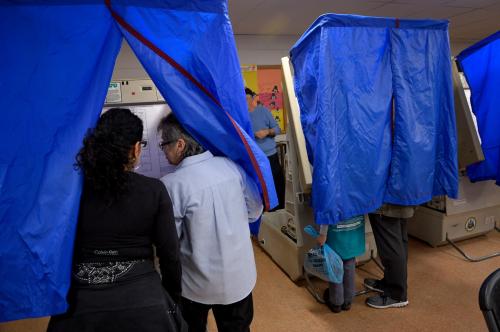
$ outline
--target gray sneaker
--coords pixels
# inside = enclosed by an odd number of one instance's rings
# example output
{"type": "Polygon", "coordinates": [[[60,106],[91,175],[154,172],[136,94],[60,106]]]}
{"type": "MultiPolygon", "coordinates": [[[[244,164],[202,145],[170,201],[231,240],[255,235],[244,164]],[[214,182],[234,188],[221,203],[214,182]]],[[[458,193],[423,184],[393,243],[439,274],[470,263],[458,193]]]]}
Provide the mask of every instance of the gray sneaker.
{"type": "Polygon", "coordinates": [[[365,280],[364,278],[364,285],[367,289],[381,293],[383,293],[384,292],[382,282],[382,280],[374,279],[370,278],[366,278],[365,280]]]}
{"type": "Polygon", "coordinates": [[[398,308],[407,306],[409,303],[408,299],[404,301],[402,300],[396,300],[384,295],[375,295],[377,296],[373,296],[366,299],[366,304],[371,307],[374,308],[380,309],[391,308],[398,308]]]}

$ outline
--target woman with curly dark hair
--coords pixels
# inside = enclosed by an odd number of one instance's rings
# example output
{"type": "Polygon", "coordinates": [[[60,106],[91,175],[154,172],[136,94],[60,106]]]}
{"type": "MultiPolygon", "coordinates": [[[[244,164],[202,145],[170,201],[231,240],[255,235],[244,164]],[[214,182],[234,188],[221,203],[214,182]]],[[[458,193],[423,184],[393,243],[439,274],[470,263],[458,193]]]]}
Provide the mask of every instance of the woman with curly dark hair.
{"type": "Polygon", "coordinates": [[[68,295],[69,309],[67,313],[52,317],[47,331],[177,331],[186,329],[176,303],[181,293],[181,267],[179,259],[179,247],[170,198],[164,186],[159,180],[143,176],[133,172],[140,158],[143,129],[142,121],[128,109],[113,108],[103,114],[94,129],[89,131],[77,156],[76,166],[84,175],[84,184],[81,199],[73,261],[72,284],[68,295]],[[160,262],[161,280],[154,267],[153,244],[160,262]]]}

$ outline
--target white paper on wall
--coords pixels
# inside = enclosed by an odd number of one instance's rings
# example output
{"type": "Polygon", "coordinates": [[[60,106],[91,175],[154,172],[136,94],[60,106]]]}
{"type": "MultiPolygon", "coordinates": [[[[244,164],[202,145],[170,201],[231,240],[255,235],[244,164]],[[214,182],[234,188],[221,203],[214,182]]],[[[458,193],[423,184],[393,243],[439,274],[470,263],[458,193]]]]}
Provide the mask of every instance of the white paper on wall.
{"type": "MultiPolygon", "coordinates": [[[[171,112],[171,110],[167,104],[157,104],[153,105],[123,106],[121,107],[129,109],[143,121],[143,139],[148,142],[146,147],[142,149],[141,159],[136,172],[143,175],[156,178],[160,178],[169,173],[173,172],[175,166],[169,164],[159,146],[160,138],[157,132],[157,127],[161,119],[162,118],[171,112]]],[[[104,107],[103,112],[104,112],[112,107],[104,107]]]]}

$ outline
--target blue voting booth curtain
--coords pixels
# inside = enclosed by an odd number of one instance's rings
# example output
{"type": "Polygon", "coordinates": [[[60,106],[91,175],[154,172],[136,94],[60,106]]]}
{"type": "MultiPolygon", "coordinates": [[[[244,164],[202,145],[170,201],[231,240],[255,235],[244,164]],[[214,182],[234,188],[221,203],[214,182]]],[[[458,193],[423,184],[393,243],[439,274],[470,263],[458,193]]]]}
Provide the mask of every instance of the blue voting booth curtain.
{"type": "MultiPolygon", "coordinates": [[[[227,3],[223,1],[198,2],[149,0],[146,7],[143,0],[124,0],[120,1],[107,1],[108,5],[124,36],[178,119],[189,132],[205,147],[217,155],[225,155],[239,164],[258,183],[267,209],[277,206],[277,198],[268,159],[254,141],[247,108],[242,78],[231,26],[228,16],[227,3]],[[161,29],[157,28],[161,21],[161,29]]],[[[255,235],[258,231],[258,223],[250,229],[255,235]]]]}
{"type": "Polygon", "coordinates": [[[73,243],[82,183],[80,174],[72,167],[86,131],[95,124],[101,111],[123,34],[181,122],[203,145],[219,155],[225,155],[239,163],[257,182],[268,209],[278,204],[267,158],[253,142],[241,75],[225,1],[111,1],[46,1],[28,0],[0,4],[0,45],[2,52],[0,75],[2,121],[0,125],[0,268],[0,321],[51,315],[64,312],[68,308],[65,299],[69,287],[73,243]]]}
{"type": "Polygon", "coordinates": [[[69,286],[73,243],[81,189],[81,178],[73,167],[75,156],[80,147],[86,130],[94,124],[100,114],[121,42],[121,34],[104,5],[96,4],[56,6],[32,3],[20,5],[0,5],[0,46],[1,50],[0,73],[0,85],[2,92],[0,107],[2,118],[0,122],[0,240],[0,321],[42,316],[64,312],[67,307],[65,299],[69,286]]]}
{"type": "Polygon", "coordinates": [[[467,169],[467,174],[472,182],[486,180],[496,180],[497,185],[500,185],[500,73],[500,30],[494,34],[475,44],[460,53],[457,57],[457,59],[463,71],[471,91],[471,100],[472,110],[476,117],[483,152],[485,157],[484,161],[471,165],[467,169]]]}
{"type": "Polygon", "coordinates": [[[456,136],[451,77],[451,68],[447,21],[405,20],[347,15],[326,14],[317,19],[293,47],[290,52],[295,74],[295,88],[301,111],[301,120],[306,139],[308,155],[313,166],[312,202],[316,224],[333,224],[354,216],[373,211],[384,203],[403,205],[416,205],[428,201],[435,195],[457,196],[458,182],[456,136]]]}

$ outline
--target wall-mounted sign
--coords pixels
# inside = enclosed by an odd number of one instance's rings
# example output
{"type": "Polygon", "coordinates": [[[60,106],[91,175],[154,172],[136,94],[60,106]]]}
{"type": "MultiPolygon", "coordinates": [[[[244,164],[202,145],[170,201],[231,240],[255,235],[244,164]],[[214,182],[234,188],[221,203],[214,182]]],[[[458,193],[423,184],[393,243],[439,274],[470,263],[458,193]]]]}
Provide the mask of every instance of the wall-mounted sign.
{"type": "Polygon", "coordinates": [[[118,103],[122,101],[121,89],[121,85],[120,82],[110,82],[107,93],[105,103],[118,103]]]}
{"type": "Polygon", "coordinates": [[[268,109],[279,126],[282,133],[285,133],[286,127],[286,121],[285,117],[286,111],[284,111],[281,76],[281,66],[275,66],[241,65],[242,74],[244,81],[244,85],[257,94],[257,104],[262,106],[268,109]]]}

